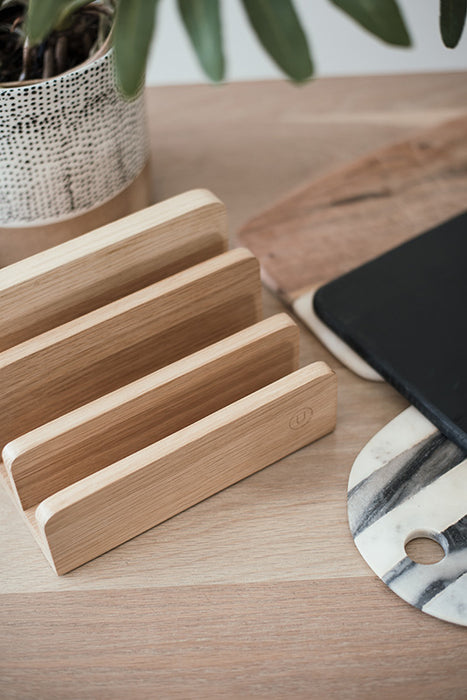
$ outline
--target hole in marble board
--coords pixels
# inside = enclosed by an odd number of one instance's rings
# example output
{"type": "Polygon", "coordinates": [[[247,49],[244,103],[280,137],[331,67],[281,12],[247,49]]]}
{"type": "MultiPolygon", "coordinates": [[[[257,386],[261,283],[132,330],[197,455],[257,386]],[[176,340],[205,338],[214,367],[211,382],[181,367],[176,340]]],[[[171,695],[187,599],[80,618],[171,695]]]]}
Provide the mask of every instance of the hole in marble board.
{"type": "Polygon", "coordinates": [[[409,537],[405,544],[405,551],[408,557],[414,562],[419,564],[428,565],[436,563],[442,560],[445,556],[445,550],[440,542],[441,536],[434,533],[418,531],[409,537]]]}

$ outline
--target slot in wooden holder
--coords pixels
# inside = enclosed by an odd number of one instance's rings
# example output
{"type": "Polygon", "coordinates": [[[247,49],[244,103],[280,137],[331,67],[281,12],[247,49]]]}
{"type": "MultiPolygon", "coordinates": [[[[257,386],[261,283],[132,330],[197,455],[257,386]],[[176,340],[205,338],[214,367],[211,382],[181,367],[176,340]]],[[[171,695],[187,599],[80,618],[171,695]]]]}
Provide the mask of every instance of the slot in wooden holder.
{"type": "Polygon", "coordinates": [[[0,271],[0,351],[8,348],[203,261],[227,251],[227,221],[225,207],[212,193],[205,190],[193,190],[171,198],[62,244],[6,267],[0,271]]]}
{"type": "Polygon", "coordinates": [[[333,430],[336,417],[336,382],[334,373],[320,361],[298,371],[298,327],[283,313],[261,322],[261,293],[258,262],[247,250],[224,251],[224,213],[221,203],[210,193],[196,191],[150,208],[153,221],[161,222],[154,248],[144,270],[129,263],[148,247],[148,211],[126,218],[137,222],[134,244],[121,222],[105,227],[103,240],[93,239],[95,232],[52,249],[0,271],[0,287],[12,325],[9,338],[23,341],[0,352],[0,444],[4,445],[0,474],[55,572],[63,574],[333,430]],[[75,295],[60,296],[68,274],[75,295]],[[30,307],[37,315],[24,309],[25,294],[33,295],[30,307]],[[154,281],[168,270],[174,274],[154,281]],[[121,249],[119,235],[126,239],[121,249]],[[16,283],[13,268],[19,270],[16,283]]]}
{"type": "Polygon", "coordinates": [[[224,337],[259,320],[261,316],[261,294],[258,263],[252,254],[243,249],[235,249],[190,268],[26,341],[0,353],[0,446],[56,417],[224,337]]]}
{"type": "Polygon", "coordinates": [[[257,324],[161,369],[56,419],[7,444],[3,451],[3,460],[24,509],[30,508],[57,491],[202,418],[230,403],[298,369],[298,328],[287,315],[281,314],[257,324]]]}

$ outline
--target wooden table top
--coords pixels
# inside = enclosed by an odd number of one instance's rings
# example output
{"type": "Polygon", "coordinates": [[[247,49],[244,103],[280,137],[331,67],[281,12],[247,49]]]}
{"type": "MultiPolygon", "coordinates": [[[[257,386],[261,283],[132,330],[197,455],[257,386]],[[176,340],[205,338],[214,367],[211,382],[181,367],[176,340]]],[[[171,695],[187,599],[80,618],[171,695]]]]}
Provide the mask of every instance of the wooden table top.
{"type": "MultiPolygon", "coordinates": [[[[310,333],[301,328],[301,364],[324,358],[337,372],[339,384],[338,426],[334,433],[65,576],[55,577],[6,494],[0,491],[1,562],[0,651],[0,697],[5,698],[196,698],[200,697],[349,698],[466,698],[467,689],[467,630],[427,616],[398,599],[368,568],[353,544],[346,517],[346,483],[353,460],[369,438],[407,405],[390,386],[362,381],[340,365],[310,333]]],[[[318,176],[360,155],[467,110],[467,73],[328,79],[300,88],[281,82],[148,89],[148,114],[153,156],[153,188],[157,200],[200,185],[212,189],[227,205],[232,233],[251,216],[306,179],[318,176]]],[[[264,291],[265,316],[284,310],[278,301],[264,291]]]]}

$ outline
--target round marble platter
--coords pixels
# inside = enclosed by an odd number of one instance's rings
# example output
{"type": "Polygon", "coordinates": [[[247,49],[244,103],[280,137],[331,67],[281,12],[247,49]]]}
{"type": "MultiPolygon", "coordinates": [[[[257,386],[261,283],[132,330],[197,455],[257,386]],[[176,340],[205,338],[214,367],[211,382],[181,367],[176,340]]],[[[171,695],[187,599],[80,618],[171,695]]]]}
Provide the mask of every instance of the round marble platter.
{"type": "MultiPolygon", "coordinates": [[[[467,457],[460,448],[443,436],[432,423],[411,406],[378,432],[360,452],[351,470],[348,489],[348,514],[350,529],[357,548],[372,570],[402,599],[426,613],[444,620],[467,626],[467,457]],[[405,551],[406,544],[417,537],[433,539],[441,545],[445,555],[439,562],[427,565],[413,562],[405,551]]],[[[313,307],[314,289],[296,299],[293,305],[295,313],[337,359],[359,376],[369,381],[384,381],[381,376],[318,318],[313,307]]]]}
{"type": "Polygon", "coordinates": [[[369,441],[356,458],[350,474],[348,488],[348,514],[350,529],[357,548],[372,570],[402,599],[426,613],[443,620],[467,626],[467,454],[446,438],[415,407],[410,407],[390,422],[369,441]],[[415,563],[406,553],[405,544],[418,537],[430,538],[439,543],[444,551],[444,558],[432,564],[415,563]]]}

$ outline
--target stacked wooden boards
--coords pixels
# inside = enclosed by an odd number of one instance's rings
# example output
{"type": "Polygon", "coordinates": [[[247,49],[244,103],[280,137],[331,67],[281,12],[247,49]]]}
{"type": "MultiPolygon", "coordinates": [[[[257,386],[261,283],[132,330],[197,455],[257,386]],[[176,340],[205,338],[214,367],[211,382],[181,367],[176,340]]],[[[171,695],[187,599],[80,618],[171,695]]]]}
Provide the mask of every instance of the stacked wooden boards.
{"type": "MultiPolygon", "coordinates": [[[[465,210],[467,186],[467,120],[465,116],[419,133],[407,140],[382,149],[325,177],[307,184],[246,224],[238,239],[258,256],[265,281],[343,364],[365,379],[377,380],[382,378],[319,318],[313,307],[314,294],[318,287],[399,245],[465,210]]],[[[350,473],[348,492],[348,510],[350,529],[359,550],[372,569],[398,595],[416,607],[436,617],[463,625],[467,625],[467,553],[465,487],[466,453],[444,437],[426,418],[410,407],[372,438],[357,457],[350,473]],[[429,565],[412,560],[404,546],[418,538],[434,540],[445,550],[443,559],[429,565]]],[[[436,377],[436,368],[429,364],[429,373],[436,377]]]]}
{"type": "Polygon", "coordinates": [[[320,361],[298,370],[298,328],[284,313],[262,321],[260,270],[255,256],[243,249],[227,251],[226,213],[222,203],[208,191],[192,191],[0,270],[1,337],[0,354],[0,444],[4,446],[2,476],[51,565],[61,575],[333,430],[336,416],[336,385],[334,373],[320,361]]]}
{"type": "Polygon", "coordinates": [[[264,281],[297,315],[317,336],[335,356],[359,375],[372,380],[380,379],[379,375],[342,341],[318,318],[313,308],[313,295],[318,287],[465,210],[467,185],[467,116],[416,133],[412,138],[376,151],[336,172],[307,184],[246,223],[238,235],[238,240],[259,258],[264,281]]]}

